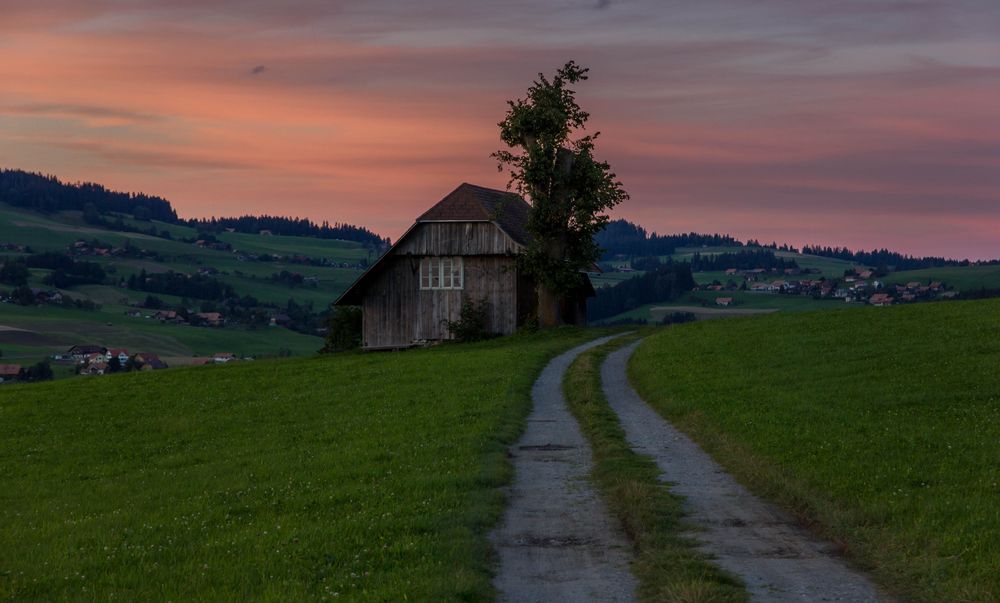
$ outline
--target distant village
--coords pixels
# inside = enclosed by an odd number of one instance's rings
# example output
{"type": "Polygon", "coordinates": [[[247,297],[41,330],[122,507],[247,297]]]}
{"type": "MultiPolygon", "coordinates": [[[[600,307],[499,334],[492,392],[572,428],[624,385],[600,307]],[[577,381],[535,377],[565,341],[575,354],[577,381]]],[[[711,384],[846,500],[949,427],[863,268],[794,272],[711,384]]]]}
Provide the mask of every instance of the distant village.
{"type": "MultiPolygon", "coordinates": [[[[50,360],[57,364],[69,364],[74,366],[74,372],[79,375],[96,376],[121,372],[161,370],[169,367],[157,354],[145,352],[132,352],[123,348],[109,348],[99,345],[85,344],[72,346],[66,352],[52,355],[50,360]]],[[[29,373],[36,367],[26,367],[19,364],[0,364],[0,383],[31,380],[38,380],[29,373]]],[[[208,357],[185,359],[184,366],[219,364],[225,364],[241,360],[253,360],[252,356],[239,359],[235,354],[228,352],[220,352],[208,357]]]]}
{"type": "MultiPolygon", "coordinates": [[[[760,269],[742,270],[731,268],[725,270],[726,276],[731,278],[727,284],[716,283],[699,286],[695,290],[720,292],[727,291],[747,291],[758,293],[808,296],[817,299],[841,299],[849,303],[864,303],[876,306],[887,306],[898,303],[907,303],[953,297],[957,294],[940,282],[923,283],[915,281],[904,284],[887,285],[877,278],[874,270],[858,267],[846,271],[841,279],[819,278],[793,278],[803,275],[820,274],[820,270],[810,269],[790,268],[779,271],[774,269],[760,269]],[[773,278],[780,273],[781,278],[773,278]]],[[[715,299],[716,305],[725,307],[735,304],[734,298],[721,296],[715,299]]]]}
{"type": "MultiPolygon", "coordinates": [[[[320,336],[325,335],[325,328],[300,315],[253,300],[254,306],[244,307],[248,297],[240,296],[237,316],[227,317],[222,311],[203,311],[179,306],[169,310],[154,295],[162,290],[173,292],[176,288],[162,282],[164,273],[144,273],[116,282],[120,287],[154,294],[141,301],[131,303],[132,309],[124,313],[130,317],[152,318],[165,323],[216,328],[231,324],[280,326],[320,336]]],[[[0,302],[22,305],[52,305],[89,310],[100,309],[99,304],[69,295],[64,290],[77,284],[107,284],[108,274],[91,263],[91,274],[83,276],[72,273],[61,282],[53,277],[45,281],[49,287],[21,286],[5,291],[0,290],[0,302]]],[[[62,262],[69,266],[86,266],[76,258],[125,258],[165,261],[158,253],[137,247],[127,242],[121,247],[97,240],[78,239],[63,253],[38,254],[38,267],[51,268],[56,272],[64,272],[62,262]]],[[[189,242],[196,246],[233,252],[236,261],[291,264],[363,270],[367,262],[340,262],[298,254],[258,254],[239,251],[209,235],[189,242]]],[[[281,269],[265,279],[292,288],[299,287],[316,288],[319,284],[318,277],[281,269]]],[[[211,286],[215,278],[229,274],[211,266],[199,266],[190,274],[178,274],[182,281],[192,283],[191,288],[201,285],[211,286]]],[[[30,247],[0,241],[0,250],[31,253],[30,247]]],[[[217,303],[226,295],[216,295],[216,302],[202,305],[228,306],[233,311],[232,304],[217,303]]],[[[262,230],[260,236],[272,236],[268,230],[262,230]]],[[[238,270],[233,273],[239,277],[245,275],[238,270]]],[[[231,297],[237,297],[236,292],[230,289],[231,297]]]]}

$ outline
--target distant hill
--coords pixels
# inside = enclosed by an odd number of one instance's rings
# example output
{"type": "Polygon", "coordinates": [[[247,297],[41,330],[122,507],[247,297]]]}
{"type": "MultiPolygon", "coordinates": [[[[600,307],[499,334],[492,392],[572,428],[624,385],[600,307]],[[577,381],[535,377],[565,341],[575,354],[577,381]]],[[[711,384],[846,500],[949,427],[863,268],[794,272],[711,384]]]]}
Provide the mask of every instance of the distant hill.
{"type": "Polygon", "coordinates": [[[128,193],[113,191],[94,183],[82,183],[72,184],[64,183],[54,176],[16,170],[2,169],[0,173],[0,200],[13,206],[48,213],[65,210],[84,210],[90,205],[99,213],[118,212],[132,214],[138,212],[142,217],[170,223],[177,223],[177,215],[169,202],[161,198],[138,193],[128,193]]]}
{"type": "Polygon", "coordinates": [[[623,219],[610,221],[595,238],[597,243],[605,251],[601,259],[608,260],[620,256],[660,256],[671,255],[680,247],[717,246],[738,247],[744,244],[729,235],[693,233],[669,235],[660,235],[654,232],[649,234],[643,227],[623,219]]]}
{"type": "Polygon", "coordinates": [[[235,218],[190,219],[182,222],[201,231],[218,233],[226,231],[253,234],[268,232],[273,235],[300,236],[353,241],[377,248],[387,248],[391,242],[388,237],[383,238],[366,228],[343,223],[333,223],[325,222],[317,224],[307,219],[265,215],[247,215],[235,218]]]}
{"type": "Polygon", "coordinates": [[[226,231],[254,234],[266,231],[271,234],[354,241],[376,248],[387,247],[389,240],[364,227],[341,223],[315,223],[308,219],[265,215],[181,220],[168,200],[140,193],[128,193],[110,190],[99,184],[91,183],[65,183],[54,176],[9,169],[0,169],[0,200],[13,206],[45,213],[74,210],[83,212],[86,223],[112,229],[161,236],[164,231],[127,225],[120,218],[124,215],[142,221],[156,220],[164,223],[190,226],[196,229],[216,233],[226,231]]]}
{"type": "MultiPolygon", "coordinates": [[[[718,247],[736,248],[754,247],[837,259],[887,271],[913,270],[953,266],[966,266],[976,263],[966,259],[951,259],[933,256],[918,257],[888,250],[884,248],[868,251],[817,245],[806,245],[801,250],[787,244],[763,244],[753,239],[743,242],[729,235],[692,233],[667,235],[647,232],[643,227],[623,219],[618,219],[610,222],[595,238],[604,251],[603,260],[633,257],[666,256],[675,254],[679,248],[718,247]]],[[[984,263],[1000,264],[1000,259],[984,263]]],[[[735,253],[735,248],[726,250],[735,253]]]]}
{"type": "MultiPolygon", "coordinates": [[[[220,352],[231,352],[240,356],[310,355],[322,346],[322,330],[330,303],[376,258],[380,250],[358,242],[311,237],[223,232],[213,235],[181,223],[139,219],[115,212],[101,216],[102,223],[89,222],[83,210],[38,211],[0,202],[0,302],[0,350],[3,362],[28,366],[47,356],[65,352],[71,345],[90,344],[158,354],[172,367],[220,352]],[[214,313],[220,314],[221,326],[215,324],[214,313]]],[[[72,366],[52,365],[59,377],[72,375],[72,366]]]]}

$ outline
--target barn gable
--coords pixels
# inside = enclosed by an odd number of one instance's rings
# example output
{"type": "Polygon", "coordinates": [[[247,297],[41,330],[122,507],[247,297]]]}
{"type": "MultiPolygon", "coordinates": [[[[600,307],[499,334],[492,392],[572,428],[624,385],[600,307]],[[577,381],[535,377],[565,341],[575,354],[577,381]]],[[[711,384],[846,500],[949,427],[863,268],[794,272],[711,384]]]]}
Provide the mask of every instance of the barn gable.
{"type": "MultiPolygon", "coordinates": [[[[398,348],[452,338],[447,322],[458,320],[462,305],[468,300],[483,300],[488,310],[486,329],[493,333],[510,334],[523,324],[537,309],[536,283],[518,271],[516,256],[530,241],[527,225],[530,206],[516,194],[464,183],[418,217],[413,226],[336,301],[336,305],[357,305],[362,307],[363,347],[367,349],[398,348]]],[[[564,311],[568,321],[581,324],[585,321],[585,299],[594,292],[587,278],[582,288],[566,297],[564,311]]]]}
{"type": "Polygon", "coordinates": [[[402,255],[431,256],[510,255],[516,255],[530,240],[526,225],[530,205],[513,193],[463,183],[419,217],[414,225],[378,260],[336,301],[334,305],[360,305],[365,290],[379,272],[387,266],[390,258],[402,255]]]}

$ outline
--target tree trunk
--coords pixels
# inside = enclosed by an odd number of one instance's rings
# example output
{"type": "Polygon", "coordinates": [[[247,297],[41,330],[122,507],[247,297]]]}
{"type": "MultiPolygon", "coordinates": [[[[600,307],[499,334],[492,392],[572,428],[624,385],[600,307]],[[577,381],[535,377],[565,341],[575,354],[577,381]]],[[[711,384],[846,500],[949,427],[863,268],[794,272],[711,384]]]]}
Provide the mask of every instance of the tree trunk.
{"type": "Polygon", "coordinates": [[[539,327],[544,328],[559,326],[565,324],[562,311],[561,304],[563,296],[557,293],[543,284],[539,283],[537,287],[537,314],[539,327]]]}
{"type": "MultiPolygon", "coordinates": [[[[566,293],[556,291],[542,282],[538,283],[537,290],[538,307],[537,311],[539,326],[543,328],[558,326],[566,324],[562,305],[566,293]]],[[[566,188],[563,183],[562,178],[556,178],[556,185],[551,192],[551,202],[558,211],[558,224],[566,224],[570,218],[570,205],[566,188]]],[[[546,255],[557,262],[562,262],[565,258],[567,245],[566,236],[563,232],[553,236],[544,244],[546,255]]],[[[556,161],[558,171],[562,177],[568,176],[575,161],[575,156],[570,149],[560,148],[557,153],[556,161]]]]}

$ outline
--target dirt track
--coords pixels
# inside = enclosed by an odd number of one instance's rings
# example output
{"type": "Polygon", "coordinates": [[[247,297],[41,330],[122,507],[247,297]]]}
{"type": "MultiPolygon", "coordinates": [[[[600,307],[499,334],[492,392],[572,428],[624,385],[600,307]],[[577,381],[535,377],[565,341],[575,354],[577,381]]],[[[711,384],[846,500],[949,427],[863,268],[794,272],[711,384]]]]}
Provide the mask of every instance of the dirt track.
{"type": "Polygon", "coordinates": [[[702,318],[716,318],[736,316],[743,316],[774,313],[780,311],[777,309],[763,309],[743,308],[745,309],[722,307],[714,308],[699,306],[661,306],[650,308],[650,313],[657,312],[669,313],[670,312],[686,312],[694,314],[702,318]]]}
{"type": "Polygon", "coordinates": [[[605,602],[632,601],[636,582],[629,571],[630,545],[587,479],[592,465],[591,450],[566,406],[562,391],[563,375],[573,359],[583,351],[612,339],[607,337],[577,347],[552,360],[537,380],[532,391],[533,407],[524,436],[510,451],[513,456],[515,479],[509,491],[509,504],[501,524],[491,537],[500,559],[500,567],[494,583],[500,593],[500,600],[514,602],[605,602]]]}
{"type": "Polygon", "coordinates": [[[628,382],[626,374],[627,361],[637,346],[638,341],[611,354],[602,367],[601,374],[605,395],[618,416],[631,446],[638,452],[652,456],[662,472],[661,480],[671,484],[671,491],[685,497],[690,520],[705,530],[694,535],[720,566],[743,579],[753,601],[842,601],[854,603],[884,600],[867,577],[848,567],[831,545],[815,538],[796,525],[793,519],[749,493],[685,435],[675,429],[639,397],[628,382]]]}

